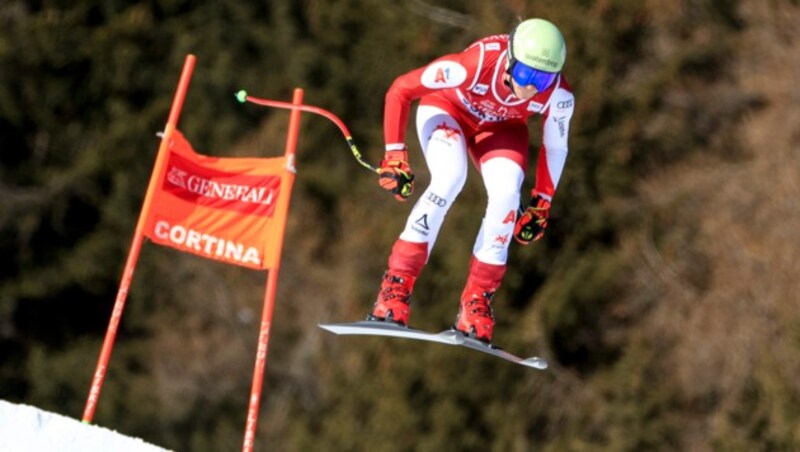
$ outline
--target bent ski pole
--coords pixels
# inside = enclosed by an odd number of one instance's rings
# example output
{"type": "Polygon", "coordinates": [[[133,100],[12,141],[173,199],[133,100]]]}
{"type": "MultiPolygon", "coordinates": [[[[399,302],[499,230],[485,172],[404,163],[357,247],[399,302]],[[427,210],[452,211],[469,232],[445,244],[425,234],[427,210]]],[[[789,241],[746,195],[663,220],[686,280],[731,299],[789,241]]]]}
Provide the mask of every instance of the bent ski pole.
{"type": "Polygon", "coordinates": [[[340,130],[344,136],[349,147],[353,155],[360,165],[378,174],[379,170],[364,160],[360,152],[355,144],[349,131],[343,122],[334,114],[322,108],[306,105],[297,105],[290,103],[259,98],[249,96],[245,90],[241,90],[236,93],[237,100],[242,103],[248,102],[264,106],[280,108],[292,110],[299,110],[317,114],[325,117],[332,121],[340,130]]]}

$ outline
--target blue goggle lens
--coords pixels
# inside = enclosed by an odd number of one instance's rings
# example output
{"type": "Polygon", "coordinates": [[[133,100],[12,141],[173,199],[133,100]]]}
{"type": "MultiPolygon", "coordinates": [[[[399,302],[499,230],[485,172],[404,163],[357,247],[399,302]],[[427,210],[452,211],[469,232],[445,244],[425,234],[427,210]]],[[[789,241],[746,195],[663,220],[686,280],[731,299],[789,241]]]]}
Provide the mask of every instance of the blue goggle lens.
{"type": "Polygon", "coordinates": [[[532,85],[540,92],[544,91],[552,85],[557,75],[557,73],[542,71],[531,67],[517,61],[512,68],[511,76],[518,85],[523,86],[528,86],[532,85]]]}

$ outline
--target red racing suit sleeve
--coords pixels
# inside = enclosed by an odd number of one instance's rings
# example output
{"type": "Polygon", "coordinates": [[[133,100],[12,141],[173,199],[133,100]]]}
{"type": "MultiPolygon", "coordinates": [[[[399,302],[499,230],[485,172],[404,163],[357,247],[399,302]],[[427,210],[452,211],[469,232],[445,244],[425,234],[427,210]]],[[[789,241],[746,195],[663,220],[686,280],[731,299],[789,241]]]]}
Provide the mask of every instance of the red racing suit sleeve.
{"type": "Polygon", "coordinates": [[[476,71],[473,65],[468,64],[469,60],[475,56],[471,55],[476,52],[475,47],[470,47],[461,53],[447,55],[439,58],[425,66],[415,69],[396,78],[385,96],[384,121],[384,135],[386,147],[386,151],[405,149],[405,138],[408,118],[412,102],[420,97],[438,90],[455,88],[472,83],[476,71]]]}

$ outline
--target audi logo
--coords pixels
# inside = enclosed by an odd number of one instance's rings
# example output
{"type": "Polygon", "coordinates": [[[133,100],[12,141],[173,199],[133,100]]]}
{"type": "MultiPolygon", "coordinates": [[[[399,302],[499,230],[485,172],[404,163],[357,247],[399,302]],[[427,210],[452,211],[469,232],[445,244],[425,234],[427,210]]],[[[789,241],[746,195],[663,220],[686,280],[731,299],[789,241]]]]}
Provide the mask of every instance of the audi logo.
{"type": "Polygon", "coordinates": [[[443,198],[439,196],[434,193],[431,192],[427,194],[426,199],[430,202],[440,207],[444,207],[447,203],[447,201],[443,198]]]}

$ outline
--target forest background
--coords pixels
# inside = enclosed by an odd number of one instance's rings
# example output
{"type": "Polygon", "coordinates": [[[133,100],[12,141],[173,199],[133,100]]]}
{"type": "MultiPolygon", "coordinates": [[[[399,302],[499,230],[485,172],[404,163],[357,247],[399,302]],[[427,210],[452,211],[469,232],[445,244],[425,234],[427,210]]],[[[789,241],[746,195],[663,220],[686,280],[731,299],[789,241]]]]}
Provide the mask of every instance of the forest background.
{"type": "MultiPolygon", "coordinates": [[[[80,418],[157,147],[185,54],[195,54],[198,62],[179,126],[200,152],[219,156],[269,156],[282,154],[288,114],[236,103],[234,93],[242,87],[257,96],[289,101],[293,87],[304,87],[306,101],[342,116],[370,161],[381,158],[383,95],[396,76],[486,35],[507,32],[521,18],[543,16],[560,25],[569,45],[565,72],[576,92],[569,158],[544,239],[529,247],[512,246],[507,280],[496,296],[496,342],[519,354],[539,354],[551,360],[551,370],[538,372],[446,346],[382,339],[333,337],[316,324],[361,319],[370,309],[392,243],[411,205],[396,203],[353,161],[336,127],[319,117],[303,115],[297,176],[281,270],[257,444],[259,450],[494,450],[498,451],[797,450],[800,440],[800,203],[800,6],[797,0],[402,1],[340,0],[193,2],[184,0],[4,1],[0,7],[0,346],[0,398],[80,418]]],[[[148,244],[144,246],[94,421],[176,451],[221,451],[241,448],[265,276],[148,244]]],[[[451,325],[485,199],[474,170],[417,285],[412,324],[435,331],[451,325]]],[[[411,162],[423,187],[427,176],[417,143],[411,142],[411,162]]],[[[537,149],[541,126],[532,120],[531,147],[537,149]]]]}

